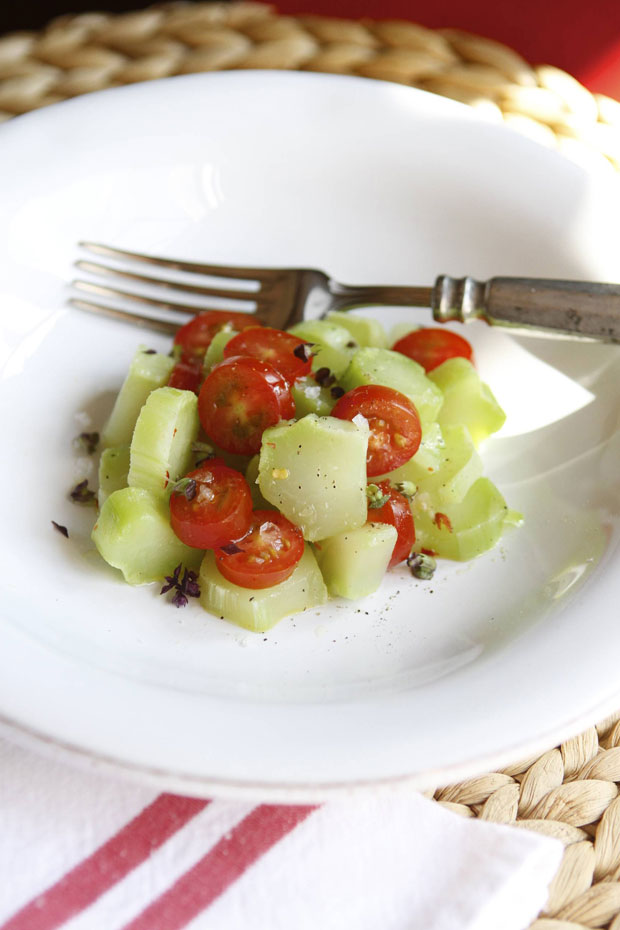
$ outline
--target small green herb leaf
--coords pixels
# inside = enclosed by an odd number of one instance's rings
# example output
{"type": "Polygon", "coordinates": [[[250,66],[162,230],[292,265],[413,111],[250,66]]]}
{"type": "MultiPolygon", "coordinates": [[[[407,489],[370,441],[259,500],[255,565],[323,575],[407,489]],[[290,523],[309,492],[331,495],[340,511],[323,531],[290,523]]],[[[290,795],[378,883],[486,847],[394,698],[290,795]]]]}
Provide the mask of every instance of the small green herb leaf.
{"type": "Polygon", "coordinates": [[[411,553],[406,562],[413,576],[421,580],[430,580],[433,576],[436,569],[436,562],[434,558],[424,553],[411,553]]]}
{"type": "Polygon", "coordinates": [[[195,497],[197,490],[197,486],[196,479],[185,477],[174,483],[172,489],[172,493],[184,495],[189,502],[195,497]]]}
{"type": "Polygon", "coordinates": [[[414,497],[417,491],[417,487],[414,483],[410,481],[405,480],[403,481],[397,482],[394,486],[397,491],[405,497],[410,500],[414,497]]]}
{"type": "Polygon", "coordinates": [[[367,499],[368,503],[368,507],[372,509],[380,509],[389,499],[389,494],[385,494],[379,486],[375,484],[368,484],[366,490],[367,499]]]}

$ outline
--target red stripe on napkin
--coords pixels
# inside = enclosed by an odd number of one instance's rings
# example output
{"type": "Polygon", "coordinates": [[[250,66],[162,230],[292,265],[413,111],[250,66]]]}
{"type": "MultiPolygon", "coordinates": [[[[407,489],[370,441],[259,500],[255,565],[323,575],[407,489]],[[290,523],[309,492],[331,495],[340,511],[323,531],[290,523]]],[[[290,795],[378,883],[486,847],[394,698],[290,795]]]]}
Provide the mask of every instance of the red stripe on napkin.
{"type": "Polygon", "coordinates": [[[122,929],[127,930],[179,930],[214,901],[260,857],[308,816],[317,807],[313,806],[278,806],[262,805],[256,808],[211,849],[204,857],[165,892],[122,929]]]}
{"type": "Polygon", "coordinates": [[[148,856],[209,804],[208,800],[194,799],[163,793],[112,837],[57,882],[26,905],[1,926],[0,930],[52,930],[90,905],[100,896],[148,858],[148,856]]]}

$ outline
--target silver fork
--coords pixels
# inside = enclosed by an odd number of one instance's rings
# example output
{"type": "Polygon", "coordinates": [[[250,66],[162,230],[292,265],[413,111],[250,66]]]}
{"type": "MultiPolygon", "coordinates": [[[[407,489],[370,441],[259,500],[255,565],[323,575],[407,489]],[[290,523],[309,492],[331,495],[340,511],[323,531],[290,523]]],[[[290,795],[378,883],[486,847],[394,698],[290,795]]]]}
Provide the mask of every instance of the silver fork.
{"type": "Polygon", "coordinates": [[[79,242],[80,247],[108,262],[79,259],[76,268],[111,284],[79,279],[72,283],[76,291],[105,301],[73,297],[69,301],[81,309],[110,316],[165,333],[174,333],[181,324],[132,309],[120,309],[108,303],[109,299],[135,303],[151,311],[190,315],[211,309],[222,309],[221,301],[234,300],[238,308],[253,312],[259,322],[282,330],[307,317],[321,316],[332,310],[344,311],[365,306],[401,306],[430,308],[436,322],[484,320],[487,324],[505,326],[517,330],[543,331],[611,343],[620,343],[620,285],[579,281],[507,277],[495,277],[484,283],[469,277],[456,279],[446,275],[439,276],[432,287],[344,285],[316,269],[256,268],[205,264],[152,256],[91,242],[79,242]],[[126,288],[117,281],[163,291],[161,298],[126,288]],[[165,298],[169,290],[199,298],[196,304],[165,298]],[[222,280],[222,284],[213,285],[185,280],[193,274],[222,280]],[[163,272],[164,276],[145,273],[143,266],[163,272]],[[183,278],[166,276],[170,272],[182,272],[183,278]]]}

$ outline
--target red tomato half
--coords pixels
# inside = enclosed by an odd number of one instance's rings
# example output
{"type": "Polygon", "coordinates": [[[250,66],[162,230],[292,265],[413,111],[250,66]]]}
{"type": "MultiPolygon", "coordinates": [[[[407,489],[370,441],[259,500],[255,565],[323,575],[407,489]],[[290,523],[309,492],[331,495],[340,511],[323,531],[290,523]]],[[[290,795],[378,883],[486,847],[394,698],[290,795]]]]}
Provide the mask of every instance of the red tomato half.
{"type": "Polygon", "coordinates": [[[246,588],[260,589],[270,587],[283,581],[291,575],[303,555],[304,542],[301,530],[276,510],[255,510],[252,515],[252,525],[247,535],[235,542],[227,552],[221,549],[216,551],[216,565],[223,576],[233,583],[246,588]]]}
{"type": "Polygon", "coordinates": [[[171,525],[178,538],[187,545],[199,549],[212,549],[225,545],[247,533],[251,525],[252,503],[250,489],[244,476],[218,459],[212,459],[186,476],[195,482],[195,487],[184,492],[172,492],[170,499],[170,513],[171,525]]]}
{"type": "Polygon", "coordinates": [[[393,389],[379,385],[362,385],[346,393],[339,399],[331,412],[331,416],[352,421],[357,414],[361,414],[368,420],[370,431],[367,459],[367,473],[370,477],[386,473],[402,465],[410,459],[418,449],[421,439],[421,428],[419,418],[414,405],[405,395],[393,389]]]}
{"type": "Polygon", "coordinates": [[[223,450],[236,454],[253,455],[259,451],[263,431],[283,419],[291,419],[294,415],[295,407],[288,382],[277,370],[270,365],[255,358],[235,356],[224,360],[213,368],[203,383],[198,402],[198,412],[203,427],[208,437],[223,450]]]}
{"type": "Polygon", "coordinates": [[[224,349],[224,357],[238,356],[252,356],[273,365],[288,381],[292,382],[310,373],[312,360],[309,350],[304,349],[307,343],[290,333],[273,328],[257,327],[239,333],[228,342],[224,349]]]}
{"type": "Polygon", "coordinates": [[[415,542],[415,531],[413,517],[406,497],[392,487],[389,481],[380,482],[378,486],[384,494],[389,495],[389,499],[381,508],[368,508],[368,521],[393,525],[397,531],[397,538],[388,567],[390,568],[406,559],[409,555],[415,542]]]}
{"type": "Polygon", "coordinates": [[[259,325],[253,315],[237,312],[212,310],[197,314],[177,331],[174,339],[174,343],[183,347],[184,352],[203,356],[216,333],[221,330],[224,325],[228,323],[235,329],[241,330],[249,326],[254,327],[259,325]]]}
{"type": "Polygon", "coordinates": [[[473,349],[467,340],[450,330],[439,328],[423,328],[409,333],[394,344],[393,350],[398,351],[423,366],[427,372],[432,370],[449,358],[458,357],[463,357],[473,362],[473,349]]]}
{"type": "Polygon", "coordinates": [[[183,390],[188,390],[198,394],[203,377],[202,366],[202,357],[198,355],[189,353],[183,353],[180,360],[175,364],[168,381],[168,386],[183,390]]]}

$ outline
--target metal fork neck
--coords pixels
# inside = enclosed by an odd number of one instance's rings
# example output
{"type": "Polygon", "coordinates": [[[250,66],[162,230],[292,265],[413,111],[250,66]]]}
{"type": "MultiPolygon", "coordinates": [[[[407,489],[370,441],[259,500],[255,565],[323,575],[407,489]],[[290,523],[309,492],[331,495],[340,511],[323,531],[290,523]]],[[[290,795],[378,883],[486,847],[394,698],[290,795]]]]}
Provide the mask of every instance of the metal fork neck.
{"type": "Polygon", "coordinates": [[[441,275],[436,280],[432,290],[431,303],[434,318],[437,322],[444,323],[452,321],[467,322],[476,319],[481,319],[485,317],[486,293],[486,283],[478,281],[472,277],[454,278],[447,275],[441,275]]]}

